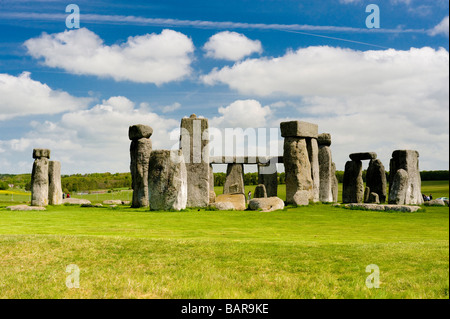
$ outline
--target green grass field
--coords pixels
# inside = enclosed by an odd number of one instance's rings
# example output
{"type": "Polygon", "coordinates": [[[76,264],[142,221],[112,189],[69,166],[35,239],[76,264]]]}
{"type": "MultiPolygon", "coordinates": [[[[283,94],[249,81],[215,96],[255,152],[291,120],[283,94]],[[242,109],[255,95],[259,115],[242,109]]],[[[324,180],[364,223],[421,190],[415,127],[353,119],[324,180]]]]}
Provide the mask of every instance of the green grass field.
{"type": "MultiPolygon", "coordinates": [[[[417,213],[396,213],[357,211],[319,204],[306,207],[289,207],[283,211],[269,213],[253,212],[220,212],[216,211],[150,212],[143,209],[133,210],[126,207],[81,208],[68,206],[50,207],[44,212],[11,212],[4,209],[12,202],[0,199],[0,298],[445,298],[449,298],[449,208],[428,207],[417,213]],[[76,264],[80,269],[80,289],[66,288],[66,266],[76,264]],[[366,266],[376,264],[380,270],[380,289],[366,288],[366,266]]],[[[448,182],[423,182],[423,193],[432,193],[435,197],[448,196],[448,182]]],[[[27,201],[26,194],[14,194],[14,201],[27,201]]],[[[124,196],[125,192],[105,196],[124,196]]],[[[284,190],[280,187],[279,196],[283,198],[284,190]]]]}

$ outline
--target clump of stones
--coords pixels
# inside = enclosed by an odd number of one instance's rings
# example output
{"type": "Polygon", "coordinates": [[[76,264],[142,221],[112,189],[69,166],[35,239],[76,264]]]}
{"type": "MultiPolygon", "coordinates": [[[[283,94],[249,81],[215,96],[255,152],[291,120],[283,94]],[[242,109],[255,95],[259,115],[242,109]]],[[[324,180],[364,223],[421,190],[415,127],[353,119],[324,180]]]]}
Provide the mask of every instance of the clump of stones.
{"type": "MultiPolygon", "coordinates": [[[[307,205],[312,202],[332,203],[338,201],[338,181],[336,175],[336,166],[333,161],[331,147],[332,141],[330,133],[319,134],[317,124],[300,121],[281,122],[281,134],[284,139],[283,156],[273,157],[209,157],[209,127],[207,118],[199,118],[194,114],[181,120],[179,150],[152,150],[152,127],[141,124],[130,126],[128,134],[131,141],[130,150],[133,197],[131,207],[136,208],[150,206],[150,210],[182,210],[188,207],[200,208],[212,206],[220,210],[245,210],[247,203],[251,210],[271,211],[284,208],[277,196],[278,181],[277,174],[277,164],[284,164],[286,177],[286,203],[294,205],[307,205]],[[244,184],[244,165],[257,165],[258,173],[258,183],[252,200],[247,201],[244,184]],[[216,197],[214,190],[214,181],[213,168],[214,164],[227,164],[227,172],[222,195],[216,197]]],[[[380,210],[392,209],[392,205],[418,205],[423,204],[419,166],[419,152],[412,150],[398,150],[393,152],[390,163],[389,192],[387,192],[387,181],[385,168],[374,152],[353,153],[349,155],[350,159],[345,165],[342,199],[344,203],[359,205],[373,205],[380,210]],[[369,161],[365,186],[363,179],[363,161],[369,161]],[[382,206],[387,200],[390,205],[382,206]]],[[[61,178],[61,163],[50,160],[50,149],[34,149],[33,154],[34,161],[32,175],[32,206],[58,205],[62,203],[61,178]]]]}

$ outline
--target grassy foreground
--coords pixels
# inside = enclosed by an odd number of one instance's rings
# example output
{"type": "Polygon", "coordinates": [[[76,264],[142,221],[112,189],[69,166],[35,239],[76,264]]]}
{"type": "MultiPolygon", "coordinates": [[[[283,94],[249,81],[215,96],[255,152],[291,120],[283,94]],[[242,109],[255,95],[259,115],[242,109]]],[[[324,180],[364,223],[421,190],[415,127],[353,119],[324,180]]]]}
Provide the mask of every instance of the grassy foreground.
{"type": "Polygon", "coordinates": [[[0,298],[449,298],[449,208],[428,207],[425,211],[413,214],[355,211],[324,205],[294,208],[272,213],[242,212],[193,211],[165,213],[125,208],[112,208],[49,207],[45,212],[12,212],[4,210],[5,204],[0,204],[0,298]],[[76,264],[80,270],[80,289],[66,288],[66,266],[76,264]],[[366,288],[366,266],[376,264],[380,270],[380,289],[366,288]]]}

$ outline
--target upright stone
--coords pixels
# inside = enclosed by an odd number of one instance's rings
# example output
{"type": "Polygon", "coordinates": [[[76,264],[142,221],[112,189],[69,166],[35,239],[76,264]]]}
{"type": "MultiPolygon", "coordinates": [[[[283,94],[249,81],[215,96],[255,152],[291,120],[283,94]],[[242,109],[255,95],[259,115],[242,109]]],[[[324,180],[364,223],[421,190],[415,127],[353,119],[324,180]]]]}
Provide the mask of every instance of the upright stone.
{"type": "Polygon", "coordinates": [[[333,170],[333,166],[331,150],[330,146],[331,144],[331,138],[330,134],[324,133],[325,134],[320,134],[318,139],[319,145],[319,175],[320,179],[319,200],[322,202],[334,202],[333,191],[333,185],[335,176],[335,172],[333,170]]]}
{"type": "Polygon", "coordinates": [[[339,183],[336,174],[336,166],[334,162],[332,164],[332,186],[333,202],[337,203],[338,201],[338,195],[339,183]]]}
{"type": "Polygon", "coordinates": [[[320,193],[320,180],[319,157],[319,151],[318,142],[316,138],[306,138],[307,147],[308,151],[309,159],[311,166],[311,175],[313,182],[312,199],[315,203],[319,201],[320,193]]]}
{"type": "MultiPolygon", "coordinates": [[[[188,191],[187,184],[187,174],[182,151],[155,150],[151,152],[149,163],[149,170],[148,179],[150,210],[181,210],[186,208],[188,191]]],[[[209,202],[209,190],[207,193],[209,202]]]]}
{"type": "Polygon", "coordinates": [[[265,198],[269,197],[267,195],[266,189],[264,184],[259,184],[255,189],[254,197],[252,198],[265,198]]]}
{"type": "Polygon", "coordinates": [[[198,118],[194,113],[188,118],[182,118],[181,123],[180,148],[182,149],[186,165],[188,184],[188,194],[187,207],[207,207],[209,204],[210,178],[209,155],[209,143],[208,120],[204,118],[198,118]]]}
{"type": "Polygon", "coordinates": [[[385,170],[384,166],[379,159],[372,159],[369,164],[367,171],[366,178],[366,186],[369,187],[371,192],[378,194],[379,202],[384,203],[386,202],[387,192],[387,182],[385,170]]]}
{"type": "Polygon", "coordinates": [[[49,166],[50,150],[46,149],[33,149],[33,157],[35,160],[33,166],[31,180],[31,191],[32,195],[31,202],[31,206],[48,206],[49,188],[49,166]]]}
{"type": "Polygon", "coordinates": [[[223,194],[245,193],[244,180],[244,168],[243,164],[227,164],[227,171],[223,194]]]}
{"type": "Polygon", "coordinates": [[[51,205],[61,205],[63,201],[62,196],[61,173],[61,163],[58,161],[49,161],[49,184],[48,203],[51,205]]]}
{"type": "Polygon", "coordinates": [[[344,178],[343,183],[343,203],[363,203],[364,195],[364,184],[362,176],[362,161],[348,161],[345,166],[344,178]]]}
{"type": "Polygon", "coordinates": [[[149,160],[152,149],[152,143],[150,139],[153,132],[151,127],[140,124],[138,125],[130,126],[129,131],[129,137],[131,141],[130,150],[130,157],[131,159],[130,168],[132,179],[133,198],[131,207],[136,208],[149,206],[148,187],[148,178],[149,160]]]}
{"type": "Polygon", "coordinates": [[[262,164],[258,164],[258,183],[264,185],[267,193],[268,198],[269,197],[277,197],[278,183],[278,176],[276,168],[276,164],[268,164],[270,165],[262,164]]]}
{"type": "Polygon", "coordinates": [[[389,204],[400,205],[404,205],[406,202],[408,187],[408,181],[409,177],[407,171],[400,169],[393,175],[391,189],[389,196],[389,204]]]}
{"type": "Polygon", "coordinates": [[[392,157],[390,164],[390,182],[389,201],[391,201],[391,192],[393,193],[392,197],[395,199],[398,196],[394,195],[399,191],[394,189],[394,179],[397,172],[401,169],[405,170],[408,176],[408,179],[406,187],[405,202],[401,204],[412,205],[418,205],[423,204],[423,199],[421,191],[421,179],[419,167],[419,152],[412,150],[398,150],[393,152],[392,157]]]}
{"type": "Polygon", "coordinates": [[[284,160],[286,179],[286,199],[287,203],[297,205],[308,205],[310,200],[313,200],[313,182],[311,174],[311,167],[306,143],[305,139],[297,137],[287,137],[284,141],[284,160]]]}

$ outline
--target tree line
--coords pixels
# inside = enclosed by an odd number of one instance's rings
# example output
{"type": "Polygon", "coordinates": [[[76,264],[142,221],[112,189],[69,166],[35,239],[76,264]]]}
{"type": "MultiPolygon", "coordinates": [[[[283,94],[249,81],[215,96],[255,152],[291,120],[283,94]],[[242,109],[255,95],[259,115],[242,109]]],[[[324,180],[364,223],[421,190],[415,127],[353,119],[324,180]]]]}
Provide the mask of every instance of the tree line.
{"type": "MultiPolygon", "coordinates": [[[[67,175],[62,175],[62,187],[64,193],[73,192],[99,190],[123,188],[131,189],[131,173],[117,173],[113,174],[108,172],[106,173],[81,174],[67,175]]],[[[0,175],[0,190],[8,190],[11,183],[15,188],[24,189],[28,191],[31,190],[31,174],[24,174],[14,175],[6,174],[0,175]]],[[[426,181],[449,180],[449,170],[441,170],[439,171],[422,171],[421,174],[422,181],[426,181]]],[[[244,176],[244,185],[258,185],[258,173],[246,173],[244,176]]],[[[223,186],[226,178],[226,173],[214,173],[214,186],[223,186]]],[[[278,173],[278,184],[285,184],[285,173],[278,173]]],[[[343,183],[344,171],[337,171],[336,174],[339,183],[343,183]]],[[[363,172],[363,179],[365,182],[366,174],[366,169],[363,172]]],[[[389,172],[386,172],[387,181],[389,179],[389,172]]]]}

